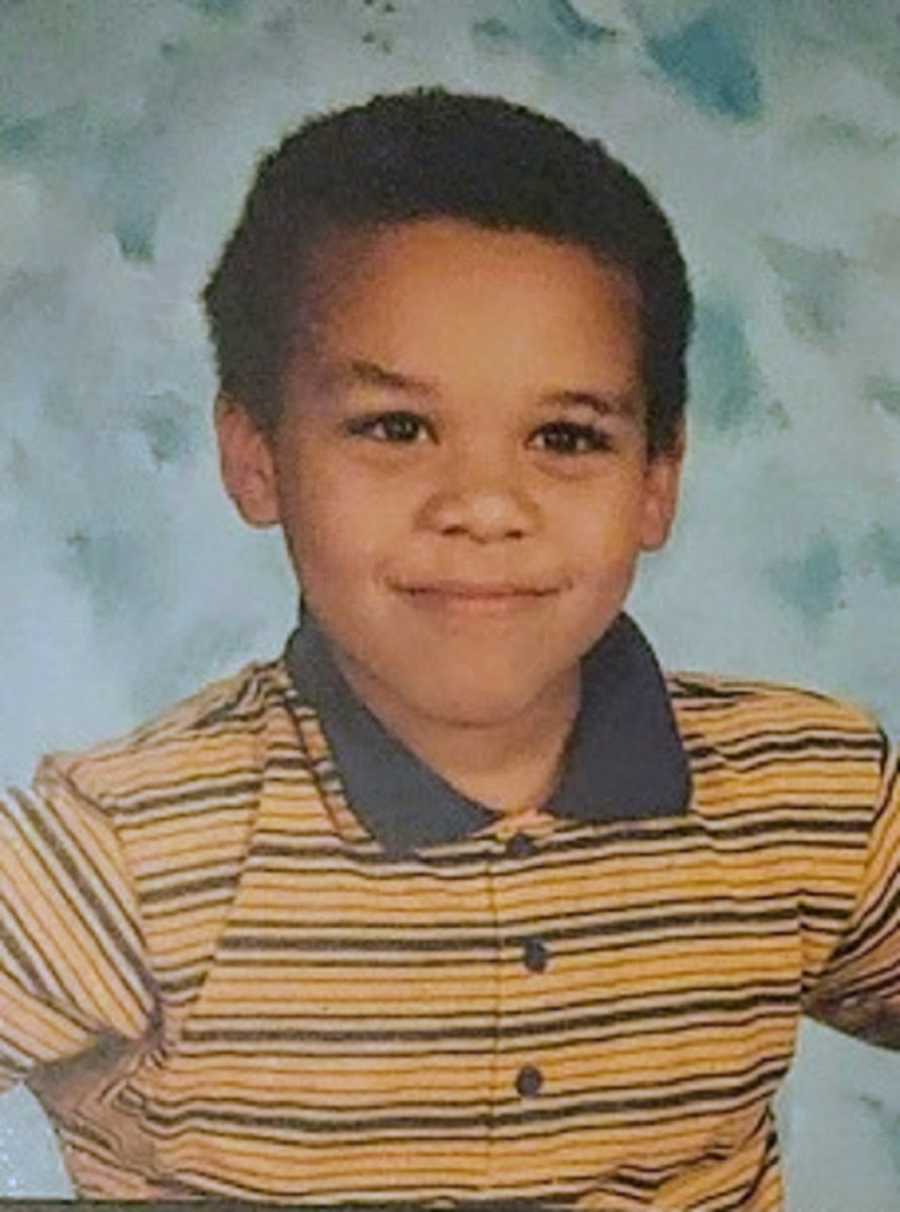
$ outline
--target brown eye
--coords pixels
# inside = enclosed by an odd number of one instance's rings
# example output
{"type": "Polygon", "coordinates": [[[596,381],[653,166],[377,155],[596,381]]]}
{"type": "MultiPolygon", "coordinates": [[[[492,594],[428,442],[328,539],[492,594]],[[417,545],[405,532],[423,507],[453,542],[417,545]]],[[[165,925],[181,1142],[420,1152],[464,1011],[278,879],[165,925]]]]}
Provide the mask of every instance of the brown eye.
{"type": "Polygon", "coordinates": [[[532,440],[538,449],[565,456],[588,454],[610,449],[610,442],[607,434],[592,425],[569,422],[555,422],[541,427],[532,440]]]}
{"type": "Polygon", "coordinates": [[[376,441],[395,444],[412,444],[423,440],[428,435],[425,421],[415,413],[404,411],[393,411],[354,419],[347,424],[347,431],[354,436],[368,437],[376,441]]]}

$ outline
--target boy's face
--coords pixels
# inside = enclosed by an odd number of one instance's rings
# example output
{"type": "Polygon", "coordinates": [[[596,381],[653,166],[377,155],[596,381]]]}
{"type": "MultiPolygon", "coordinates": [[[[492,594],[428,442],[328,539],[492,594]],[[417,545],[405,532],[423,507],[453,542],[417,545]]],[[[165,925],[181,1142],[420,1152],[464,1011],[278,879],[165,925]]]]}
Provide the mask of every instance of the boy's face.
{"type": "Polygon", "coordinates": [[[308,605],[330,638],[342,669],[365,701],[435,722],[485,724],[510,722],[573,685],[581,657],[621,610],[639,553],[663,544],[675,510],[679,455],[647,458],[637,301],[629,280],[614,269],[602,269],[586,250],[529,234],[492,231],[447,219],[406,224],[348,241],[311,346],[287,372],[283,419],[271,441],[261,436],[240,408],[220,408],[219,425],[226,481],[246,518],[257,525],[280,521],[308,605]]]}

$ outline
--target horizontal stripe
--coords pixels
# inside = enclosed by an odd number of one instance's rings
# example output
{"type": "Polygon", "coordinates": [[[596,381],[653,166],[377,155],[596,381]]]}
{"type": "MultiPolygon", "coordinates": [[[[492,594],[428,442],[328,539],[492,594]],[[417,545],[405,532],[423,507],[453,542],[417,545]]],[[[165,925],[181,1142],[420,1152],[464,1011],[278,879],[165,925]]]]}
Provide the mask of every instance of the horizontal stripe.
{"type": "Polygon", "coordinates": [[[692,1212],[775,1212],[781,1198],[770,1101],[788,1066],[803,998],[830,989],[867,992],[900,1007],[900,793],[879,732],[861,714],[818,695],[695,675],[671,680],[672,703],[691,764],[695,795],[687,816],[590,825],[538,817],[531,856],[511,857],[501,836],[470,837],[390,861],[351,813],[315,714],[299,706],[282,662],[250,666],[128,737],[45,765],[35,793],[10,802],[18,849],[4,879],[9,901],[1,943],[15,1024],[0,1035],[0,1063],[16,1078],[32,1057],[60,1058],[42,1089],[82,1193],[121,1199],[210,1195],[299,1202],[516,1196],[615,1206],[616,1198],[692,1212]],[[544,1085],[529,1098],[515,1087],[522,1065],[540,1068],[544,1085]],[[92,1040],[100,1043],[82,1059],[61,1059],[92,1040]],[[40,901],[54,928],[41,931],[40,901]]]}

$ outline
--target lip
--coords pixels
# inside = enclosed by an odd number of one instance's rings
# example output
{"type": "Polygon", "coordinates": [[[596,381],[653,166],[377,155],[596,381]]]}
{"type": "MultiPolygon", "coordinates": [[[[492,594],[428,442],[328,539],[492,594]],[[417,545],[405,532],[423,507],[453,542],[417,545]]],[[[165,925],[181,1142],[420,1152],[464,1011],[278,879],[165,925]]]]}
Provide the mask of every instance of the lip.
{"type": "Polygon", "coordinates": [[[398,589],[411,604],[426,610],[441,611],[453,614],[504,615],[530,609],[556,595],[558,587],[505,581],[479,581],[439,580],[430,582],[399,585],[398,589]]]}

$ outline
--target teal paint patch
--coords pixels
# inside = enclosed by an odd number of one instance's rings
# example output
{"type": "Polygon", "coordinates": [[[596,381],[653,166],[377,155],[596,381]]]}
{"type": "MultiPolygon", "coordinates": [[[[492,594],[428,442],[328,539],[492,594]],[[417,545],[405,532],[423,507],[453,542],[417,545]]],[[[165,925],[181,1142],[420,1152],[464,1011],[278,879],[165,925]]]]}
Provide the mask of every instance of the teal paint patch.
{"type": "Polygon", "coordinates": [[[702,303],[697,309],[695,336],[690,358],[691,378],[696,385],[692,398],[692,409],[700,420],[709,422],[720,433],[730,433],[740,430],[753,417],[767,415],[763,405],[761,375],[747,339],[743,320],[736,304],[726,300],[716,303],[702,303]]]}
{"type": "Polygon", "coordinates": [[[845,327],[848,312],[849,260],[841,251],[811,249],[772,237],[761,237],[760,246],[767,262],[778,276],[786,323],[792,332],[801,339],[811,343],[826,344],[834,340],[845,327]]]}
{"type": "Polygon", "coordinates": [[[81,169],[87,166],[95,153],[99,138],[98,124],[87,102],[79,101],[70,105],[59,106],[38,116],[16,121],[4,121],[0,116],[0,158],[25,161],[30,169],[45,167],[56,173],[61,166],[77,166],[81,169]]]}
{"type": "Polygon", "coordinates": [[[865,141],[865,132],[859,124],[848,119],[842,119],[826,114],[820,114],[812,120],[804,133],[806,140],[816,140],[823,147],[828,146],[844,148],[851,147],[856,148],[865,141]]]}
{"type": "Polygon", "coordinates": [[[764,109],[760,74],[750,55],[736,35],[711,14],[705,14],[671,35],[647,40],[646,47],[651,58],[680,90],[687,93],[697,106],[703,110],[743,122],[759,119],[764,109]]]}
{"type": "Polygon", "coordinates": [[[361,40],[364,45],[374,48],[385,54],[391,54],[394,44],[393,39],[387,36],[379,35],[374,31],[368,31],[362,36],[361,40]]]}
{"type": "MultiPolygon", "coordinates": [[[[6,333],[18,330],[27,331],[30,317],[40,316],[40,344],[62,338],[71,320],[66,291],[67,283],[67,272],[60,268],[44,271],[33,268],[16,270],[6,276],[6,282],[0,282],[0,310],[6,333]]],[[[39,397],[39,407],[44,410],[48,405],[47,395],[43,393],[39,397]]],[[[59,412],[66,413],[69,399],[67,394],[63,399],[64,406],[59,412]]],[[[47,414],[52,418],[54,409],[50,407],[47,414]]]]}
{"type": "Polygon", "coordinates": [[[274,38],[283,39],[290,39],[296,34],[298,18],[297,9],[286,9],[281,12],[277,12],[263,22],[263,29],[274,38]]]}
{"type": "Polygon", "coordinates": [[[19,492],[26,492],[33,478],[33,474],[30,455],[24,444],[17,437],[9,440],[9,453],[0,463],[0,474],[19,492]]]}
{"type": "Polygon", "coordinates": [[[564,70],[568,58],[578,51],[609,41],[616,36],[616,32],[584,18],[568,0],[547,0],[542,4],[525,4],[511,0],[495,0],[494,12],[472,24],[473,37],[488,50],[503,51],[515,46],[523,48],[554,71],[564,70]]]}
{"type": "Polygon", "coordinates": [[[114,228],[114,233],[123,256],[129,261],[150,263],[154,256],[154,244],[156,223],[154,217],[145,215],[126,215],[118,220],[114,228]]]}
{"type": "Polygon", "coordinates": [[[186,40],[182,39],[166,39],[160,45],[160,53],[163,59],[173,62],[184,60],[189,51],[190,47],[186,40]]]}
{"type": "Polygon", "coordinates": [[[48,128],[48,120],[45,116],[0,125],[0,157],[9,158],[17,158],[26,156],[37,150],[45,138],[48,128]]]}
{"type": "Polygon", "coordinates": [[[196,436],[191,427],[191,418],[186,402],[171,392],[151,399],[151,406],[137,418],[137,427],[147,444],[152,458],[158,467],[179,462],[190,456],[196,446],[196,436]]]}
{"type": "Polygon", "coordinates": [[[65,553],[62,570],[67,579],[87,592],[97,614],[106,619],[121,615],[125,606],[139,611],[142,603],[152,603],[157,597],[152,582],[152,562],[142,558],[140,541],[124,531],[91,532],[87,529],[74,529],[65,536],[65,553]]]}
{"type": "Polygon", "coordinates": [[[775,428],[781,432],[788,432],[792,427],[791,419],[788,412],[783,403],[779,400],[773,400],[766,407],[766,414],[771,421],[775,428]]]}
{"type": "Polygon", "coordinates": [[[157,139],[165,133],[162,124],[151,132],[144,123],[127,131],[108,135],[104,143],[105,178],[102,193],[112,231],[125,258],[137,262],[151,262],[155,255],[155,243],[161,210],[167,192],[156,150],[157,139]]]}
{"type": "Polygon", "coordinates": [[[485,40],[497,44],[515,42],[517,38],[514,32],[507,24],[497,17],[490,17],[474,23],[472,27],[473,35],[480,40],[485,40]]]}
{"type": "Polygon", "coordinates": [[[885,375],[871,375],[866,379],[864,387],[864,396],[867,402],[877,405],[893,416],[900,418],[900,380],[894,379],[885,375]]]}
{"type": "Polygon", "coordinates": [[[246,0],[182,0],[182,2],[212,18],[231,18],[242,14],[246,7],[246,0]]]}
{"type": "Polygon", "coordinates": [[[600,43],[617,37],[617,31],[613,28],[599,24],[586,18],[567,0],[549,0],[550,11],[558,24],[568,37],[577,42],[600,43]]]}
{"type": "Polygon", "coordinates": [[[900,141],[898,136],[881,135],[853,120],[839,118],[826,114],[820,114],[811,119],[802,129],[802,148],[806,153],[821,154],[831,150],[874,153],[890,152],[900,141]]]}
{"type": "Polygon", "coordinates": [[[797,560],[783,559],[772,564],[767,571],[768,578],[779,597],[783,602],[800,613],[809,624],[820,627],[843,603],[841,598],[844,576],[838,545],[830,535],[822,533],[811,545],[803,556],[797,560]]]}
{"type": "Polygon", "coordinates": [[[890,586],[900,585],[900,527],[892,529],[880,523],[872,528],[866,536],[862,545],[862,555],[865,566],[876,570],[890,586]]]}

